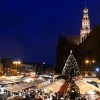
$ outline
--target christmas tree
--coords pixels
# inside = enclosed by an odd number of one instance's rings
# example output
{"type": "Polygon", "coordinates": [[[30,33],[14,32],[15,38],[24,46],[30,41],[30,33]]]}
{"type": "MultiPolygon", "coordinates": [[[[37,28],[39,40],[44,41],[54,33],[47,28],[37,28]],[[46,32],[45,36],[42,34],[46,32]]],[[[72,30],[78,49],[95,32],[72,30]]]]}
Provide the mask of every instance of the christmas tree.
{"type": "Polygon", "coordinates": [[[80,73],[79,67],[77,63],[75,58],[74,57],[72,53],[72,49],[70,52],[70,55],[68,57],[63,69],[62,74],[64,76],[67,78],[71,78],[72,79],[74,77],[78,76],[80,73]]]}

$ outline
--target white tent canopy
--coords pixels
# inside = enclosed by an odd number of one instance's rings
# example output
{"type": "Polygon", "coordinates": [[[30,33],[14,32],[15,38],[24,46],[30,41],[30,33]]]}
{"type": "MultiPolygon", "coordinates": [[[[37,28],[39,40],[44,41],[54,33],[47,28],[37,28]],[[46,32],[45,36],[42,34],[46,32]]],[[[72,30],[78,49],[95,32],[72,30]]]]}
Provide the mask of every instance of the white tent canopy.
{"type": "Polygon", "coordinates": [[[5,87],[5,90],[12,92],[16,92],[21,91],[25,89],[30,88],[34,86],[37,86],[38,84],[44,82],[40,80],[36,80],[30,83],[26,83],[18,84],[11,86],[5,87]]]}
{"type": "Polygon", "coordinates": [[[45,92],[51,92],[49,91],[58,92],[60,88],[63,84],[64,84],[65,80],[61,79],[59,80],[58,80],[52,83],[53,84],[49,84],[47,85],[42,87],[41,89],[44,89],[45,92]]]}
{"type": "Polygon", "coordinates": [[[100,83],[100,80],[95,80],[95,82],[100,83]]]}
{"type": "Polygon", "coordinates": [[[81,81],[77,81],[75,82],[78,87],[79,87],[81,95],[82,94],[84,94],[92,90],[100,91],[100,89],[96,87],[95,86],[83,81],[84,80],[79,80],[81,81]]]}

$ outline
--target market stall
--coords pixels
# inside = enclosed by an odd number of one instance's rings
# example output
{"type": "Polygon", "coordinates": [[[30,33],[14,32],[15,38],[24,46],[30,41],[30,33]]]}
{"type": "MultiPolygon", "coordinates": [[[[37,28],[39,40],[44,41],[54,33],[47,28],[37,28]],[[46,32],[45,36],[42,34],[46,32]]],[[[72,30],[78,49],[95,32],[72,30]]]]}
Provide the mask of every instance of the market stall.
{"type": "Polygon", "coordinates": [[[63,84],[64,84],[65,80],[62,79],[58,80],[50,84],[46,85],[39,89],[42,89],[46,92],[51,92],[49,91],[58,92],[60,88],[63,84]]]}

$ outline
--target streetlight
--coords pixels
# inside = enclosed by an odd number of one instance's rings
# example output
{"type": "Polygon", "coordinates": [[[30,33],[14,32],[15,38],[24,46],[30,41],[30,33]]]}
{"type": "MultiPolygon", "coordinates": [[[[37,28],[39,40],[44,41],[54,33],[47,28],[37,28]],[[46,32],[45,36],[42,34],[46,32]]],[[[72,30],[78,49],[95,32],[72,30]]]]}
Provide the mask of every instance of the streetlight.
{"type": "Polygon", "coordinates": [[[99,68],[94,69],[97,71],[95,72],[99,72],[100,70],[99,68]]]}
{"type": "Polygon", "coordinates": [[[18,65],[22,64],[21,63],[21,61],[13,61],[13,64],[17,65],[16,66],[17,71],[18,69],[18,65]]]}
{"type": "Polygon", "coordinates": [[[91,70],[92,64],[93,63],[95,63],[95,60],[88,60],[88,59],[84,61],[86,62],[84,63],[89,64],[89,69],[91,72],[92,68],[91,70]]]}
{"type": "Polygon", "coordinates": [[[45,64],[45,62],[42,63],[45,64]]]}
{"type": "Polygon", "coordinates": [[[92,60],[92,63],[95,63],[95,60],[92,60]]]}
{"type": "Polygon", "coordinates": [[[86,60],[85,63],[88,64],[89,62],[89,60],[86,60]]]}

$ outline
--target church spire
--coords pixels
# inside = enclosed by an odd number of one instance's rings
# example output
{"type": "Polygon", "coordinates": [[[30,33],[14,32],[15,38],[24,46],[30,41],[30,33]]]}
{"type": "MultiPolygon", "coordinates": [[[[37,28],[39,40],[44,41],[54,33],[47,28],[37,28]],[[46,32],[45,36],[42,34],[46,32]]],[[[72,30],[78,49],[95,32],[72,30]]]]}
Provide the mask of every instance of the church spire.
{"type": "MultiPolygon", "coordinates": [[[[90,20],[88,14],[88,10],[86,6],[85,7],[85,9],[83,11],[83,16],[82,23],[82,27],[80,33],[80,42],[82,42],[86,39],[90,32],[90,20]]],[[[85,1],[85,5],[86,5],[86,0],[85,1]]]]}

